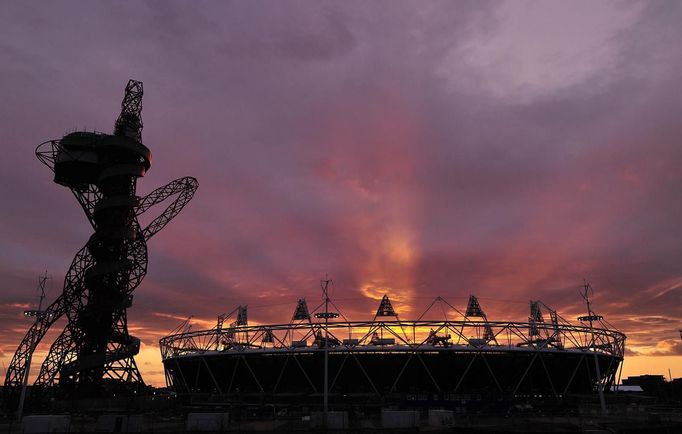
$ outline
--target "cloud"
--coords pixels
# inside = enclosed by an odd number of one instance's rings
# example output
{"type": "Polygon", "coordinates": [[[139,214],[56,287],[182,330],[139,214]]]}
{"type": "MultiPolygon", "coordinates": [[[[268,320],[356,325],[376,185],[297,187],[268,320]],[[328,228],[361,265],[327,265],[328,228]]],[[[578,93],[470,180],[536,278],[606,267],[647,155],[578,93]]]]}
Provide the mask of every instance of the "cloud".
{"type": "Polygon", "coordinates": [[[3,360],[7,360],[27,326],[17,305],[34,305],[35,276],[47,268],[53,275],[53,299],[73,256],[92,232],[71,194],[51,181],[51,174],[33,158],[36,144],[76,128],[112,130],[125,80],[132,77],[145,81],[143,141],[154,151],[153,169],[139,182],[140,195],[179,176],[195,175],[202,184],[194,199],[176,220],[150,242],[149,274],[137,292],[128,320],[148,348],[143,369],[160,370],[156,341],[190,315],[206,327],[239,304],[248,304],[253,321],[288,321],[299,296],[312,303],[320,297],[319,281],[327,274],[334,279],[334,298],[349,317],[362,320],[373,314],[384,291],[404,316],[418,315],[437,294],[462,308],[469,294],[478,294],[489,318],[522,319],[528,315],[528,299],[542,299],[571,320],[585,310],[577,290],[585,277],[595,286],[595,309],[628,335],[631,354],[680,354],[676,331],[682,319],[679,264],[682,259],[680,145],[682,100],[677,91],[682,55],[679,49],[681,8],[679,2],[632,3],[552,2],[499,4],[477,1],[457,3],[361,2],[216,3],[146,2],[131,10],[110,2],[53,5],[7,4],[0,19],[0,76],[6,88],[1,112],[0,194],[7,205],[0,208],[0,273],[6,288],[0,298],[3,360]]]}
{"type": "Polygon", "coordinates": [[[598,92],[607,88],[621,76],[615,72],[626,54],[614,41],[623,32],[630,30],[641,14],[644,7],[643,3],[615,2],[596,4],[585,1],[575,2],[571,5],[548,2],[527,1],[522,4],[505,4],[497,10],[499,25],[492,34],[482,35],[470,41],[461,53],[453,53],[449,63],[456,65],[457,58],[463,58],[463,62],[469,70],[468,75],[480,76],[482,87],[495,96],[512,104],[525,103],[558,95],[570,89],[588,89],[598,92]]]}

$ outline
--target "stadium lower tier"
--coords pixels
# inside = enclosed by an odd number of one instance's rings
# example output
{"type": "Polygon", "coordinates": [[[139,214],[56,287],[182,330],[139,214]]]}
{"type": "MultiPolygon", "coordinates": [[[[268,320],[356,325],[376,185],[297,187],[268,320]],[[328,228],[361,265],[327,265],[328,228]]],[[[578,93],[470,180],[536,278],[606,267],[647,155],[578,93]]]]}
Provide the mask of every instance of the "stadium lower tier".
{"type": "MultiPolygon", "coordinates": [[[[330,403],[386,400],[391,397],[410,400],[425,395],[455,400],[465,396],[494,397],[506,401],[537,397],[562,397],[575,394],[596,394],[600,386],[606,391],[615,381],[622,358],[600,352],[573,350],[514,348],[501,350],[493,348],[465,349],[431,347],[417,350],[370,348],[337,350],[333,348],[328,349],[328,386],[330,403]]],[[[171,357],[163,360],[167,381],[179,394],[202,394],[219,395],[228,401],[253,402],[319,402],[324,390],[325,350],[317,348],[294,350],[207,351],[171,357]]]]}

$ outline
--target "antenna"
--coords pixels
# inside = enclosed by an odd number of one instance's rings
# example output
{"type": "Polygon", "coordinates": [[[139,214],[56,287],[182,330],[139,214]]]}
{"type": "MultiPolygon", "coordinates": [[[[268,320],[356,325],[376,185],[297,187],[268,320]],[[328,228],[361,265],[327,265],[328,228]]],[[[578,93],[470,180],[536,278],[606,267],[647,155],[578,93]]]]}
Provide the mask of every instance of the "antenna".
{"type": "Polygon", "coordinates": [[[594,294],[594,291],[590,284],[585,279],[580,292],[581,297],[583,298],[586,304],[587,310],[587,315],[578,317],[577,319],[582,322],[588,321],[591,329],[593,326],[593,322],[602,320],[603,317],[594,313],[591,307],[590,296],[594,294]]]}
{"type": "Polygon", "coordinates": [[[43,302],[46,296],[45,292],[45,288],[47,280],[50,279],[46,270],[44,275],[38,277],[38,289],[40,292],[39,298],[38,309],[32,310],[24,310],[24,316],[29,317],[35,317],[36,319],[40,319],[46,314],[42,309],[43,302]]]}
{"type": "Polygon", "coordinates": [[[325,319],[325,323],[330,319],[339,317],[339,314],[335,312],[329,312],[329,305],[331,301],[328,294],[329,290],[329,285],[332,284],[333,286],[333,281],[326,276],[325,279],[320,281],[320,283],[323,295],[323,299],[325,308],[324,312],[315,313],[314,317],[321,319],[325,319]]]}

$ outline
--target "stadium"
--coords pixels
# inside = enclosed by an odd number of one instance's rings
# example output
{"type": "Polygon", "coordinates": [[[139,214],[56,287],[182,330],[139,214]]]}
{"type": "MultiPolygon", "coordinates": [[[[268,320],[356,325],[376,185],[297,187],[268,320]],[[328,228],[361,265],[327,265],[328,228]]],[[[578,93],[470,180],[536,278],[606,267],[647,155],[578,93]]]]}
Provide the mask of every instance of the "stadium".
{"type": "Polygon", "coordinates": [[[476,296],[470,296],[465,311],[461,312],[438,296],[417,320],[401,320],[387,295],[383,296],[373,320],[349,321],[326,294],[327,281],[323,281],[324,301],[310,312],[306,300],[299,299],[289,323],[249,325],[246,306],[240,306],[230,314],[219,317],[215,327],[208,330],[193,330],[185,324],[159,341],[167,382],[178,394],[235,403],[269,404],[280,407],[329,405],[335,408],[392,406],[413,408],[424,407],[458,408],[462,406],[506,407],[517,402],[538,398],[548,402],[560,402],[568,396],[600,395],[615,384],[623,356],[626,337],[593,312],[587,299],[587,315],[578,318],[578,324],[571,323],[540,301],[531,301],[529,318],[521,322],[488,320],[476,296]],[[431,320],[440,309],[446,318],[431,320]],[[459,317],[448,318],[447,311],[456,313],[459,317]]]}

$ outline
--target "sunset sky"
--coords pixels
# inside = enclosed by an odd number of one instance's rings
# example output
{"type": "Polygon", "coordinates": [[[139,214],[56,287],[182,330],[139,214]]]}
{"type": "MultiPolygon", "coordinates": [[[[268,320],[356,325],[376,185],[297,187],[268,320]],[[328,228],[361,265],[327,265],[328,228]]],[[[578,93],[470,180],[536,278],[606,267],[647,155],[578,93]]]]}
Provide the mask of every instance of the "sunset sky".
{"type": "MultiPolygon", "coordinates": [[[[60,293],[69,263],[93,231],[70,191],[53,183],[50,171],[34,157],[37,144],[77,129],[112,132],[128,78],[144,81],[143,141],[154,153],[152,169],[137,185],[141,195],[179,176],[196,176],[201,186],[188,208],[150,242],[148,275],[137,290],[129,317],[131,333],[144,340],[138,362],[148,383],[163,384],[158,339],[193,314],[196,328],[212,326],[217,315],[248,303],[250,320],[287,322],[298,298],[320,299],[319,280],[328,274],[334,281],[332,296],[350,319],[370,319],[383,293],[388,293],[404,319],[415,317],[438,295],[463,308],[470,293],[478,295],[490,320],[527,320],[529,299],[541,299],[571,321],[585,310],[578,292],[584,278],[595,288],[594,308],[628,336],[623,376],[652,373],[682,377],[682,151],[682,1],[475,1],[203,2],[0,2],[0,199],[0,356],[2,375],[29,324],[21,312],[37,303],[37,276],[48,269],[50,302],[60,293]]],[[[40,363],[51,340],[47,339],[36,358],[40,363]]]]}

